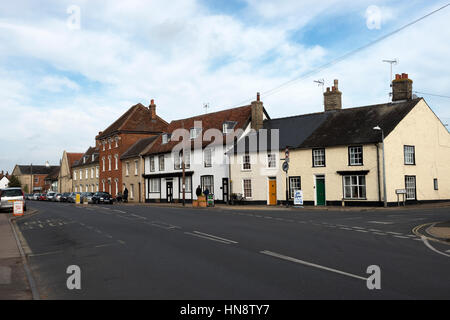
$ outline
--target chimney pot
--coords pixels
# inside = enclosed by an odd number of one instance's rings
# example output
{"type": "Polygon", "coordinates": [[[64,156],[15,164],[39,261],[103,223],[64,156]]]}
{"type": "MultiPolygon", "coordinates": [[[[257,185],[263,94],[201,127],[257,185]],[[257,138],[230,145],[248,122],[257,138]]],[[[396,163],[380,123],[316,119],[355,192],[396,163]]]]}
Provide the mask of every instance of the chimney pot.
{"type": "Polygon", "coordinates": [[[342,97],[341,99],[342,94],[338,89],[338,80],[336,79],[334,80],[334,84],[331,88],[331,92],[329,87],[326,88],[326,92],[324,92],[324,107],[325,111],[335,110],[339,110],[342,109],[342,97]]]}
{"type": "Polygon", "coordinates": [[[149,106],[149,108],[151,115],[151,119],[154,120],[156,119],[156,106],[154,102],[154,98],[153,100],[152,98],[149,106]]]}
{"type": "Polygon", "coordinates": [[[327,87],[326,90],[328,92],[330,92],[330,87],[327,87]]]}
{"type": "Polygon", "coordinates": [[[401,75],[400,74],[396,74],[395,78],[396,80],[400,80],[401,79],[401,75]]]}
{"type": "Polygon", "coordinates": [[[334,86],[337,90],[338,88],[338,79],[335,79],[334,82],[334,86]]]}
{"type": "Polygon", "coordinates": [[[261,93],[257,92],[256,101],[260,101],[260,94],[261,93]]]}

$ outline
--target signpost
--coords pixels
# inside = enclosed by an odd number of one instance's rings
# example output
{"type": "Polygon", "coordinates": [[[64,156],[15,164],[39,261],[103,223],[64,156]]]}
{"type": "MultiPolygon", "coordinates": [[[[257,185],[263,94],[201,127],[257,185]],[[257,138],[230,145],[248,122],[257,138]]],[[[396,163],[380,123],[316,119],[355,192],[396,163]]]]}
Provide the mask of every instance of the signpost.
{"type": "Polygon", "coordinates": [[[214,207],[214,194],[208,194],[207,199],[207,206],[210,207],[214,207]]]}
{"type": "Polygon", "coordinates": [[[23,216],[24,211],[23,213],[24,202],[22,201],[14,201],[13,206],[13,215],[16,216],[23,216]]]}
{"type": "Polygon", "coordinates": [[[288,173],[289,167],[289,148],[290,147],[286,146],[285,153],[285,158],[280,160],[284,160],[284,162],[282,166],[283,171],[287,172],[286,173],[286,207],[290,206],[289,205],[289,177],[288,173]]]}
{"type": "Polygon", "coordinates": [[[400,206],[399,195],[402,195],[402,198],[403,206],[405,206],[406,198],[406,189],[396,189],[395,192],[397,196],[397,202],[398,206],[400,206]]]}

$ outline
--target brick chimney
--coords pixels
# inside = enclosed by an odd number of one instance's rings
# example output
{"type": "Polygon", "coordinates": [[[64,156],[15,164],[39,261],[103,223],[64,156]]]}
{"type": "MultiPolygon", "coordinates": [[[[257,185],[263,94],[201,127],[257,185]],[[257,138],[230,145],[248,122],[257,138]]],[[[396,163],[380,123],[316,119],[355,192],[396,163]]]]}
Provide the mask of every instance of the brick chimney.
{"type": "Polygon", "coordinates": [[[400,74],[396,74],[395,78],[392,82],[392,101],[409,100],[413,99],[412,98],[412,85],[413,81],[412,80],[408,78],[408,74],[404,73],[400,74]]]}
{"type": "Polygon", "coordinates": [[[152,120],[156,120],[156,104],[154,103],[154,99],[151,99],[150,106],[149,104],[149,109],[151,113],[151,118],[152,120]]]}
{"type": "Polygon", "coordinates": [[[251,129],[258,130],[263,128],[263,103],[260,99],[260,93],[258,92],[257,94],[256,101],[251,102],[251,129]]]}
{"type": "Polygon", "coordinates": [[[343,109],[342,108],[342,100],[341,98],[342,94],[338,89],[338,81],[336,78],[334,81],[334,85],[331,89],[331,91],[329,87],[326,88],[326,92],[324,92],[324,111],[337,110],[343,109]]]}

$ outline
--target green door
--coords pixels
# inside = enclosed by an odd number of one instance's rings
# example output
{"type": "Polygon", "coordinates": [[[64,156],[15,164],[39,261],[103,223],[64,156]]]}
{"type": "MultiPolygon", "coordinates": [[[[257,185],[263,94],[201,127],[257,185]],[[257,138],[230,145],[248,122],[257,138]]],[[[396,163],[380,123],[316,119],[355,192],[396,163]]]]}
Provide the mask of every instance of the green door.
{"type": "Polygon", "coordinates": [[[317,205],[321,206],[325,205],[325,179],[322,177],[316,177],[316,191],[317,205]]]}

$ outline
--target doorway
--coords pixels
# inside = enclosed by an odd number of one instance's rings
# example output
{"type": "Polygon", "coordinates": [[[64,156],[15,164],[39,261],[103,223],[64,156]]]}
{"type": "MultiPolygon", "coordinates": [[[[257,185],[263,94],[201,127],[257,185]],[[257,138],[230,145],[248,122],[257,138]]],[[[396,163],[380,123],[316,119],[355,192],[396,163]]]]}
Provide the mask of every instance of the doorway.
{"type": "Polygon", "coordinates": [[[276,205],[277,203],[277,193],[276,182],[276,178],[269,178],[268,182],[269,186],[268,185],[269,195],[269,205],[276,205]]]}
{"type": "Polygon", "coordinates": [[[229,189],[228,178],[222,178],[222,188],[223,198],[222,198],[225,203],[228,203],[229,199],[229,189]]]}
{"type": "Polygon", "coordinates": [[[167,202],[173,202],[173,182],[171,181],[166,181],[166,188],[167,202]]]}
{"type": "Polygon", "coordinates": [[[326,204],[325,189],[325,176],[323,175],[318,175],[315,177],[316,197],[316,205],[319,206],[323,206],[326,204]]]}

